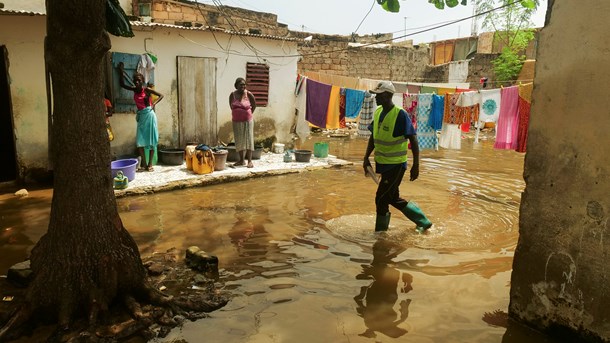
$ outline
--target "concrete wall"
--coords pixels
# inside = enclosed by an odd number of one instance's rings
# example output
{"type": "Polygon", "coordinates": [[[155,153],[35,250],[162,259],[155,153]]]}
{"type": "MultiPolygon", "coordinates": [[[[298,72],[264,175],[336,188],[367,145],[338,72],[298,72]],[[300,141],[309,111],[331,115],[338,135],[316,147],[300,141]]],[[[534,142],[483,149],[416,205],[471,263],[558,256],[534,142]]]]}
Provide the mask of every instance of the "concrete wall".
{"type": "Polygon", "coordinates": [[[608,258],[610,251],[609,229],[610,205],[610,154],[606,151],[610,145],[610,98],[607,93],[607,82],[610,78],[609,30],[610,24],[603,13],[610,13],[610,2],[603,0],[557,1],[549,9],[551,16],[540,35],[524,176],[527,184],[522,199],[520,213],[520,236],[515,254],[511,284],[510,315],[539,329],[562,335],[562,341],[610,341],[610,292],[608,258]],[[578,338],[568,336],[577,332],[578,338]]]}
{"type": "MultiPolygon", "coordinates": [[[[293,91],[296,77],[297,57],[268,57],[264,60],[256,57],[239,38],[233,37],[231,41],[231,55],[219,49],[213,36],[209,32],[168,28],[149,28],[145,31],[135,30],[135,38],[112,37],[112,51],[136,54],[145,53],[145,38],[147,40],[146,47],[159,57],[155,72],[155,88],[166,96],[156,108],[161,145],[174,146],[178,144],[178,121],[176,56],[212,57],[217,59],[217,118],[219,139],[227,143],[232,140],[231,112],[228,106],[228,96],[234,89],[233,83],[237,77],[246,77],[246,62],[267,63],[270,67],[269,104],[265,107],[259,107],[255,112],[255,139],[263,139],[275,135],[280,142],[288,142],[291,138],[289,131],[294,119],[294,98],[293,91]]],[[[48,168],[47,100],[45,86],[43,41],[46,30],[46,16],[0,16],[0,45],[7,45],[10,77],[18,163],[24,178],[32,168],[48,168]],[[14,30],[19,27],[27,27],[27,30],[14,30]]],[[[116,138],[111,143],[112,153],[117,156],[134,153],[136,123],[134,113],[115,113],[110,120],[116,138]]],[[[296,42],[257,38],[249,36],[247,41],[268,56],[297,55],[296,42]]],[[[216,38],[223,48],[229,45],[229,35],[216,32],[216,38]]]]}

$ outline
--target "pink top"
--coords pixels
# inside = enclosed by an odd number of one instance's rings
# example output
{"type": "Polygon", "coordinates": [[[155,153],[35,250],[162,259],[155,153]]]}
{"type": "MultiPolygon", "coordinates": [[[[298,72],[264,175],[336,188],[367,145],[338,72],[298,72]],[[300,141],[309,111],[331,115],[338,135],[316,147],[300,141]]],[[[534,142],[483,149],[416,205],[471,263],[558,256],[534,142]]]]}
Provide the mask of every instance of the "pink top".
{"type": "Polygon", "coordinates": [[[141,110],[147,107],[151,106],[150,99],[150,97],[146,92],[145,88],[143,87],[141,92],[140,93],[134,92],[134,100],[136,104],[138,110],[141,110]]]}
{"type": "Polygon", "coordinates": [[[245,91],[241,99],[237,99],[236,92],[233,93],[233,99],[231,103],[232,115],[232,121],[237,122],[244,122],[251,121],[253,117],[252,114],[252,110],[247,91],[245,91]]]}

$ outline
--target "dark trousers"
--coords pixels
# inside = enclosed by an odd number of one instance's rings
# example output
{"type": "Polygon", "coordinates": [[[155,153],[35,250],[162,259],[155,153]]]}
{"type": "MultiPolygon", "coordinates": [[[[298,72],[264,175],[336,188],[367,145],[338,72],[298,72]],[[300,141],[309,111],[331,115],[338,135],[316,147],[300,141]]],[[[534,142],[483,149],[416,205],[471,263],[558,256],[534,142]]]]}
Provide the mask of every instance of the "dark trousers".
{"type": "Polygon", "coordinates": [[[381,174],[381,179],[379,183],[375,198],[376,210],[377,215],[386,215],[389,211],[389,205],[391,205],[399,210],[405,209],[407,201],[401,198],[399,194],[399,188],[406,170],[401,164],[392,169],[381,174]]]}

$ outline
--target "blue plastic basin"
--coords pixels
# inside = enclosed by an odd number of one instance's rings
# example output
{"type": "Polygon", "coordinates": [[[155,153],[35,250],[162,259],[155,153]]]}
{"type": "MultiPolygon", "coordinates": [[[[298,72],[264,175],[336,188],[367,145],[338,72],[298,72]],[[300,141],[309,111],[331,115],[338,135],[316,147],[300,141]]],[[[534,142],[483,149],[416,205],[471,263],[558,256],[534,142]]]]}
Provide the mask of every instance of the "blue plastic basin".
{"type": "Polygon", "coordinates": [[[133,181],[135,178],[138,161],[137,159],[123,159],[119,160],[113,161],[112,160],[111,165],[112,178],[116,177],[117,171],[122,171],[125,177],[127,177],[129,182],[133,181]]]}

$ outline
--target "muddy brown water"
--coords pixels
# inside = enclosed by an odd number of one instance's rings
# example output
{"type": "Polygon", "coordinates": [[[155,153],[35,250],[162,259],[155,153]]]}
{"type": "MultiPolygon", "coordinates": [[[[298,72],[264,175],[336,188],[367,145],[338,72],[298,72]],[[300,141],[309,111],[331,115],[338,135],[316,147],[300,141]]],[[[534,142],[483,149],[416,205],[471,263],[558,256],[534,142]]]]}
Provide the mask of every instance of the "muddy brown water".
{"type": "MultiPolygon", "coordinates": [[[[213,186],[117,199],[122,219],[145,255],[175,247],[181,249],[195,245],[220,258],[221,280],[233,298],[226,307],[211,314],[210,318],[186,324],[158,342],[550,342],[547,338],[514,324],[504,327],[502,315],[493,315],[495,311],[507,312],[513,255],[518,237],[518,210],[524,184],[522,176],[524,156],[515,152],[493,150],[493,137],[488,135],[477,145],[470,136],[463,140],[462,150],[422,151],[420,179],[410,183],[406,177],[401,187],[402,196],[418,203],[435,224],[427,235],[416,234],[413,225],[394,209],[387,237],[373,235],[375,183],[363,176],[361,164],[367,140],[356,138],[313,137],[300,147],[313,149],[313,143],[321,140],[329,142],[329,153],[353,162],[354,166],[256,179],[213,186]]],[[[31,191],[28,198],[17,198],[10,194],[0,195],[0,274],[5,273],[9,266],[22,260],[47,228],[52,192],[48,190],[31,191]]]]}

